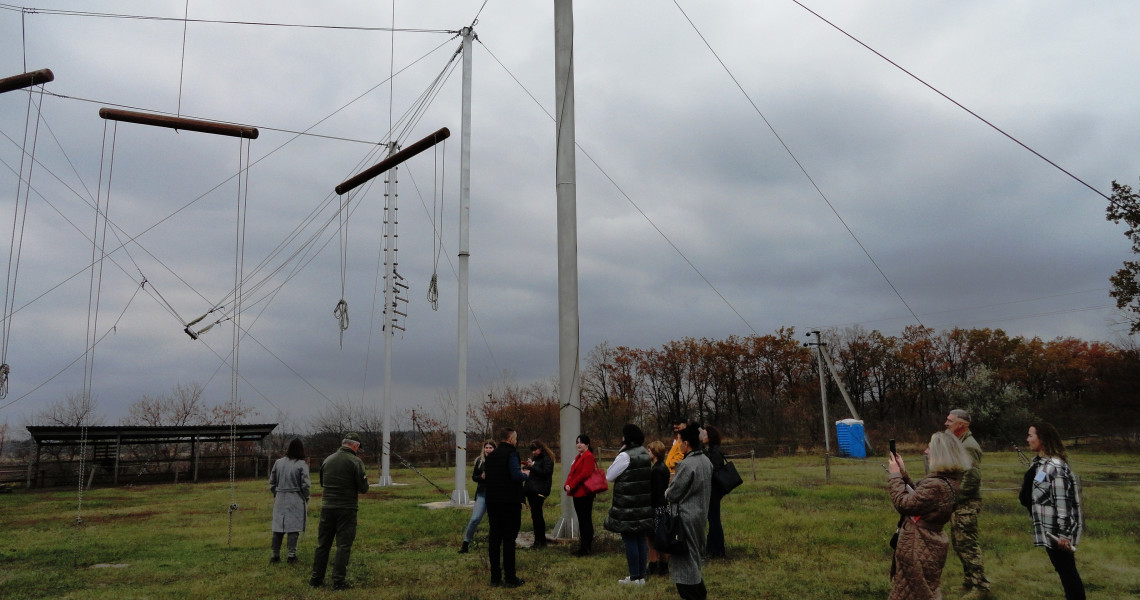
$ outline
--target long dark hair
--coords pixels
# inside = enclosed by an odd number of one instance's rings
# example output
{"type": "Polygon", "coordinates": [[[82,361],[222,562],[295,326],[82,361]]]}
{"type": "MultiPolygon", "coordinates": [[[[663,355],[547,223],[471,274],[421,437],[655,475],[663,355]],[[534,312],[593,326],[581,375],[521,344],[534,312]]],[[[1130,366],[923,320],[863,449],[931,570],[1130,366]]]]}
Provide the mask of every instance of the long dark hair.
{"type": "Polygon", "coordinates": [[[529,446],[531,450],[540,449],[544,455],[549,457],[554,461],[554,455],[550,448],[544,443],[540,439],[536,438],[530,442],[529,446]]]}
{"type": "Polygon", "coordinates": [[[1046,422],[1040,422],[1032,425],[1036,432],[1037,437],[1043,451],[1046,456],[1059,458],[1067,463],[1067,455],[1060,435],[1056,428],[1052,425],[1046,422]]]}
{"type": "Polygon", "coordinates": [[[286,455],[289,458],[295,460],[305,460],[306,457],[302,440],[299,438],[293,438],[289,443],[286,455]]]}
{"type": "Polygon", "coordinates": [[[722,442],[722,435],[719,429],[712,425],[707,425],[704,427],[707,438],[707,443],[710,447],[715,446],[720,446],[722,442]]]}

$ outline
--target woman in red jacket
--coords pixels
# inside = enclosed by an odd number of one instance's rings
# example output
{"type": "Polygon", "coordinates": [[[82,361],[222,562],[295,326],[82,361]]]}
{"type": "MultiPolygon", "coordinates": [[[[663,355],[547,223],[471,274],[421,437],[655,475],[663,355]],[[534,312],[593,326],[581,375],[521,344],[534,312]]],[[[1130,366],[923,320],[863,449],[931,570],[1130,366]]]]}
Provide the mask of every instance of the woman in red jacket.
{"type": "Polygon", "coordinates": [[[585,489],[584,483],[595,470],[596,466],[594,456],[590,448],[590,438],[586,435],[579,435],[575,442],[578,453],[571,466],[564,487],[564,491],[573,498],[573,503],[580,530],[580,541],[578,550],[572,553],[576,556],[585,556],[590,554],[594,535],[594,529],[591,517],[592,507],[596,494],[585,489]]]}

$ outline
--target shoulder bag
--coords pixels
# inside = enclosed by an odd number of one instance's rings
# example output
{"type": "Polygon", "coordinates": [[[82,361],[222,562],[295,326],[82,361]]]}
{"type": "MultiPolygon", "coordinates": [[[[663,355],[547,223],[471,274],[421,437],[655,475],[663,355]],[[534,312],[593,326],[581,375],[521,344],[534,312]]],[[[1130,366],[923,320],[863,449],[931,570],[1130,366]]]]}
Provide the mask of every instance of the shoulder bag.
{"type": "Polygon", "coordinates": [[[723,494],[727,494],[743,483],[742,479],[734,465],[731,461],[726,461],[724,466],[714,473],[713,482],[723,494]]]}
{"type": "Polygon", "coordinates": [[[682,554],[687,553],[683,523],[676,505],[668,505],[663,515],[656,523],[653,540],[653,546],[656,551],[671,554],[682,554]]]}
{"type": "Polygon", "coordinates": [[[589,493],[599,493],[608,489],[608,483],[606,479],[605,471],[598,467],[596,467],[594,471],[585,481],[582,485],[589,493]]]}

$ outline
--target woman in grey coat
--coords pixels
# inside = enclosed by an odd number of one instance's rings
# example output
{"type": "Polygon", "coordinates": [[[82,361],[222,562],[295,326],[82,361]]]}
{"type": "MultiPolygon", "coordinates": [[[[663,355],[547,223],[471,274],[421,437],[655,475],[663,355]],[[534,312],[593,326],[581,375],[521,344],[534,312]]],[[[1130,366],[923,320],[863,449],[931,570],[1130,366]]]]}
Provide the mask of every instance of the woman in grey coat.
{"type": "Polygon", "coordinates": [[[280,551],[282,538],[287,535],[288,563],[297,563],[297,544],[299,533],[305,530],[307,502],[310,496],[311,480],[302,441],[298,437],[290,441],[286,455],[275,462],[269,476],[270,489],[274,496],[272,527],[272,550],[271,563],[280,562],[280,551]]]}
{"type": "Polygon", "coordinates": [[[700,449],[699,424],[692,424],[681,431],[678,443],[684,453],[684,458],[677,466],[673,480],[666,492],[666,499],[670,505],[676,505],[683,524],[685,551],[673,554],[670,563],[670,577],[682,599],[691,600],[703,600],[708,597],[702,574],[702,554],[706,540],[706,525],[711,492],[712,464],[700,449]]]}

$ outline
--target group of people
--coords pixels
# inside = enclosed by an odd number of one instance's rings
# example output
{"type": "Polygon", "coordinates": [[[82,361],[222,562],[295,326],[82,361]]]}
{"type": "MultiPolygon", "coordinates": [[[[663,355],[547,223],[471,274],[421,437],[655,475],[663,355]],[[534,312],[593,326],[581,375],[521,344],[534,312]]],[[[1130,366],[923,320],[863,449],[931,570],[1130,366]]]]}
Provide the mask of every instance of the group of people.
{"type": "MultiPolygon", "coordinates": [[[[720,503],[727,491],[719,487],[713,474],[727,463],[720,450],[721,434],[715,427],[679,420],[673,424],[674,442],[668,452],[659,440],[646,444],[643,430],[631,423],[622,428],[622,448],[604,475],[613,488],[612,503],[603,526],[622,537],[629,574],[619,584],[642,585],[649,575],[668,575],[683,599],[706,599],[702,570],[703,555],[725,557],[724,531],[720,519],[720,503]],[[683,550],[655,548],[654,533],[672,510],[682,522],[683,550]]],[[[962,563],[966,596],[987,597],[991,585],[985,575],[978,535],[982,450],[970,430],[970,413],[956,408],[946,417],[946,430],[933,434],[923,455],[928,475],[916,481],[910,477],[902,457],[892,450],[889,459],[888,492],[900,518],[891,568],[890,600],[940,599],[941,575],[951,542],[962,563]],[[950,537],[943,529],[950,523],[950,537]]],[[[521,505],[529,505],[535,533],[535,549],[547,544],[543,506],[552,489],[554,455],[540,439],[530,442],[530,458],[522,459],[516,449],[517,432],[507,427],[500,432],[499,443],[487,439],[471,473],[477,485],[473,512],[464,534],[460,553],[468,553],[476,529],[485,514],[489,519],[488,553],[492,586],[520,587],[525,581],[517,576],[515,542],[521,527],[521,505]]],[[[1082,527],[1079,481],[1072,472],[1059,432],[1049,423],[1036,423],[1028,429],[1027,445],[1036,455],[1024,476],[1019,499],[1032,518],[1035,546],[1043,547],[1060,578],[1067,600],[1084,600],[1085,592],[1074,558],[1082,527]]],[[[337,548],[332,571],[333,589],[347,589],[346,573],[356,532],[358,495],[369,490],[357,433],[347,433],[338,450],[323,461],[319,473],[323,499],[309,585],[323,586],[332,545],[337,548]]],[[[286,541],[288,563],[297,563],[297,539],[305,527],[311,482],[302,441],[295,438],[270,471],[269,484],[274,497],[270,562],[281,562],[281,542],[286,541]]],[[[592,509],[597,492],[588,483],[598,469],[588,435],[576,438],[577,453],[563,483],[563,493],[572,498],[579,531],[578,557],[592,554],[594,536],[592,509]]]]}
{"type": "MultiPolygon", "coordinates": [[[[622,537],[629,574],[617,583],[643,586],[648,575],[670,576],[682,598],[702,599],[708,597],[701,570],[702,556],[725,557],[723,528],[720,522],[720,501],[724,494],[714,483],[713,473],[727,462],[719,449],[721,436],[717,428],[679,420],[674,425],[674,442],[667,455],[664,444],[656,440],[646,445],[644,432],[634,423],[622,428],[622,445],[613,463],[604,471],[605,480],[612,485],[612,504],[602,525],[622,537]],[[671,506],[683,522],[685,550],[671,554],[655,547],[653,533],[665,516],[671,506]]],[[[543,503],[551,491],[554,464],[552,451],[540,440],[530,442],[531,458],[520,459],[516,449],[517,432],[509,428],[500,431],[499,442],[487,440],[475,461],[472,476],[477,485],[474,510],[466,528],[459,553],[468,553],[476,529],[485,514],[490,517],[488,553],[492,586],[516,587],[526,582],[517,576],[514,540],[520,529],[520,504],[524,497],[531,510],[536,549],[546,546],[546,528],[542,513],[543,503]]],[[[585,556],[592,554],[595,535],[592,513],[597,490],[588,483],[599,469],[588,435],[579,435],[574,442],[577,450],[562,487],[564,494],[572,499],[580,540],[572,555],[585,556]]]]}
{"type": "MultiPolygon", "coordinates": [[[[985,575],[978,535],[978,516],[980,505],[982,449],[970,431],[971,418],[967,410],[955,409],[946,417],[946,430],[933,434],[924,453],[928,475],[916,482],[909,476],[902,457],[892,451],[889,460],[888,488],[893,505],[900,515],[895,551],[892,559],[890,600],[920,600],[941,598],[941,575],[951,541],[963,567],[963,588],[969,598],[983,598],[989,595],[990,583],[985,575]],[[951,524],[951,536],[943,532],[946,523],[951,524]]],[[[1067,600],[1083,600],[1086,594],[1074,558],[1082,527],[1079,482],[1069,467],[1061,437],[1054,426],[1038,422],[1029,428],[1027,442],[1029,449],[1037,454],[1024,477],[1019,499],[1032,518],[1035,546],[1043,547],[1060,578],[1067,600]]]]}

